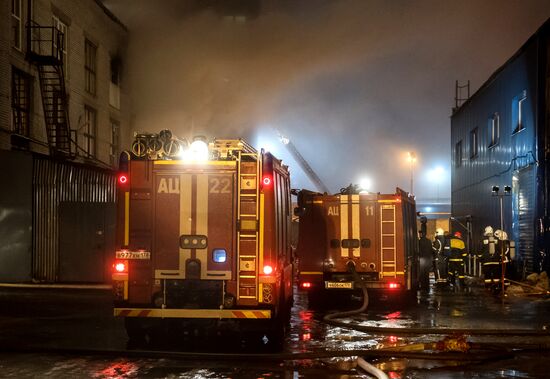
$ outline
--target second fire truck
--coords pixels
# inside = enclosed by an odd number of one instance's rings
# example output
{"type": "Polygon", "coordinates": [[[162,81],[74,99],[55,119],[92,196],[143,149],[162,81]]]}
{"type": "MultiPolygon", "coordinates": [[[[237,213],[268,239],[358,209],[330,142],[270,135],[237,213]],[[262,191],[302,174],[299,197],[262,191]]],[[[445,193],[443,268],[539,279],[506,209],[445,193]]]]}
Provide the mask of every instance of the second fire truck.
{"type": "Polygon", "coordinates": [[[360,288],[355,275],[350,271],[355,271],[369,291],[383,298],[415,291],[418,284],[418,246],[417,242],[415,201],[408,193],[398,188],[394,194],[360,193],[344,189],[341,194],[331,195],[302,190],[298,195],[299,230],[299,239],[297,251],[299,262],[299,282],[300,288],[307,291],[311,302],[325,301],[326,294],[339,291],[350,291],[360,288]]]}

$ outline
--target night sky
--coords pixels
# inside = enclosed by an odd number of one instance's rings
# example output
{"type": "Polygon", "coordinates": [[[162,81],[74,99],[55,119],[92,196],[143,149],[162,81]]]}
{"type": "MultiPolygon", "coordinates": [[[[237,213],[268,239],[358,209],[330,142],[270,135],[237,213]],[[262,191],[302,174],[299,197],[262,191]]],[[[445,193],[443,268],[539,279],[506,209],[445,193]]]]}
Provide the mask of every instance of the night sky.
{"type": "Polygon", "coordinates": [[[228,6],[229,0],[150,1],[146,0],[106,0],[105,4],[130,28],[130,41],[126,80],[133,102],[133,126],[135,130],[155,132],[166,127],[187,140],[195,135],[225,138],[245,138],[257,147],[267,148],[290,165],[293,175],[292,187],[315,189],[277,138],[276,129],[289,137],[332,192],[368,176],[372,182],[371,191],[392,193],[397,185],[409,191],[410,169],[406,161],[407,151],[414,151],[418,158],[414,173],[414,191],[419,200],[450,198],[450,116],[454,101],[455,80],[470,81],[472,93],[526,41],[550,15],[550,0],[498,1],[489,0],[465,1],[269,0],[256,7],[246,7],[247,1],[237,1],[237,7],[228,6]],[[438,166],[446,170],[437,185],[430,173],[438,166]]]}

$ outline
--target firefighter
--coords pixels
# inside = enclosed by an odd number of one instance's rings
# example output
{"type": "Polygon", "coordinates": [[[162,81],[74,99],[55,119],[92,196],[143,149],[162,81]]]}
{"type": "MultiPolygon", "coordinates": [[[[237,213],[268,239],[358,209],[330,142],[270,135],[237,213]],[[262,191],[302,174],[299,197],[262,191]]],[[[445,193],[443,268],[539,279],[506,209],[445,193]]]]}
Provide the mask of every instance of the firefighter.
{"type": "Polygon", "coordinates": [[[499,286],[499,283],[501,279],[501,266],[500,255],[497,251],[496,245],[497,241],[494,235],[493,229],[491,226],[487,226],[484,231],[484,239],[482,240],[481,255],[482,269],[485,287],[492,289],[499,286]]]}
{"type": "MultiPolygon", "coordinates": [[[[501,230],[497,230],[493,233],[496,240],[495,253],[495,260],[498,260],[498,265],[494,266],[499,268],[494,270],[498,273],[496,289],[500,289],[501,285],[503,268],[504,268],[504,274],[506,274],[506,268],[510,260],[510,242],[509,244],[507,233],[501,230]]],[[[508,279],[505,279],[504,282],[505,287],[509,285],[508,279]]]]}
{"type": "Polygon", "coordinates": [[[448,243],[444,247],[444,253],[448,258],[448,268],[449,282],[464,288],[465,282],[465,261],[467,257],[467,253],[465,248],[465,244],[462,238],[462,234],[458,231],[456,231],[453,236],[449,238],[448,243]]]}
{"type": "Polygon", "coordinates": [[[420,219],[421,226],[419,242],[418,241],[420,257],[419,262],[420,286],[422,290],[429,290],[430,271],[433,269],[432,244],[428,238],[426,237],[427,233],[427,219],[424,215],[420,219]]]}
{"type": "Polygon", "coordinates": [[[435,233],[435,237],[432,245],[433,267],[435,278],[436,284],[447,284],[447,260],[444,254],[444,247],[446,243],[446,239],[444,231],[442,228],[437,228],[435,233]]]}

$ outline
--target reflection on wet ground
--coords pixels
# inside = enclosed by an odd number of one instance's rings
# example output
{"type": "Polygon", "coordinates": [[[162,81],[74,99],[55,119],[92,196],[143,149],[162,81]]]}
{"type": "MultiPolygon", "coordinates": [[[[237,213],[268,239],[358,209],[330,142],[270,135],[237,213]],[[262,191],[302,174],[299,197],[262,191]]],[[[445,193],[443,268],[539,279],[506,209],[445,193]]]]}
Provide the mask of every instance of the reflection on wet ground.
{"type": "MultiPolygon", "coordinates": [[[[288,378],[365,378],[370,377],[356,368],[356,357],[307,359],[284,361],[253,359],[234,360],[205,358],[181,359],[173,357],[127,358],[54,354],[0,354],[1,376],[8,378],[35,377],[60,378],[88,377],[99,378],[288,378]]],[[[503,299],[488,294],[482,288],[473,286],[464,291],[456,292],[446,289],[432,289],[430,293],[421,293],[415,302],[406,306],[395,303],[379,303],[369,307],[366,313],[340,320],[352,325],[400,328],[447,328],[451,334],[452,328],[499,329],[543,329],[549,322],[550,300],[542,298],[510,297],[503,299]]],[[[119,319],[107,329],[104,322],[109,323],[110,304],[101,297],[96,303],[106,305],[104,310],[96,309],[93,318],[85,308],[80,315],[73,307],[74,315],[63,315],[62,305],[31,318],[32,310],[28,309],[25,318],[13,318],[17,315],[0,313],[0,342],[5,346],[33,345],[72,349],[77,348],[118,349],[124,343],[119,319]]],[[[380,350],[415,344],[428,344],[441,341],[445,335],[395,335],[380,333],[365,333],[345,327],[329,325],[322,320],[325,314],[345,308],[352,309],[360,307],[360,301],[341,301],[332,303],[324,310],[309,310],[305,293],[297,292],[291,320],[283,351],[287,353],[323,353],[327,351],[380,350]]],[[[406,358],[380,358],[367,360],[387,373],[390,378],[460,378],[469,377],[492,378],[510,377],[529,378],[546,377],[547,352],[534,351],[477,362],[473,361],[406,358]]],[[[227,330],[223,333],[206,336],[189,333],[183,337],[163,338],[139,349],[165,351],[248,354],[253,353],[266,353],[258,336],[248,340],[240,334],[227,330]]],[[[550,344],[548,336],[511,337],[498,336],[468,336],[467,341],[496,349],[533,343],[550,344]]],[[[91,296],[85,300],[79,299],[83,306],[94,301],[91,296]]],[[[33,295],[29,295],[22,303],[29,305],[33,295]]],[[[41,304],[49,303],[44,297],[41,304]]]]}

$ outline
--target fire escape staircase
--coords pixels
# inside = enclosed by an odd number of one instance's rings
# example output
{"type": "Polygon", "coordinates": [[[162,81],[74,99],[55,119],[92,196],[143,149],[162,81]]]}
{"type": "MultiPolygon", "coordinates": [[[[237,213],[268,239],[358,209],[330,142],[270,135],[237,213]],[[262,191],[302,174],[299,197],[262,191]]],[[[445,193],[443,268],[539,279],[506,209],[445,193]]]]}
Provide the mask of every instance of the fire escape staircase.
{"type": "Polygon", "coordinates": [[[65,86],[63,59],[64,34],[53,26],[42,26],[32,21],[27,26],[27,60],[36,65],[39,75],[39,79],[47,136],[48,145],[52,154],[75,158],[77,146],[75,131],[71,131],[68,112],[68,98],[65,86]]]}

